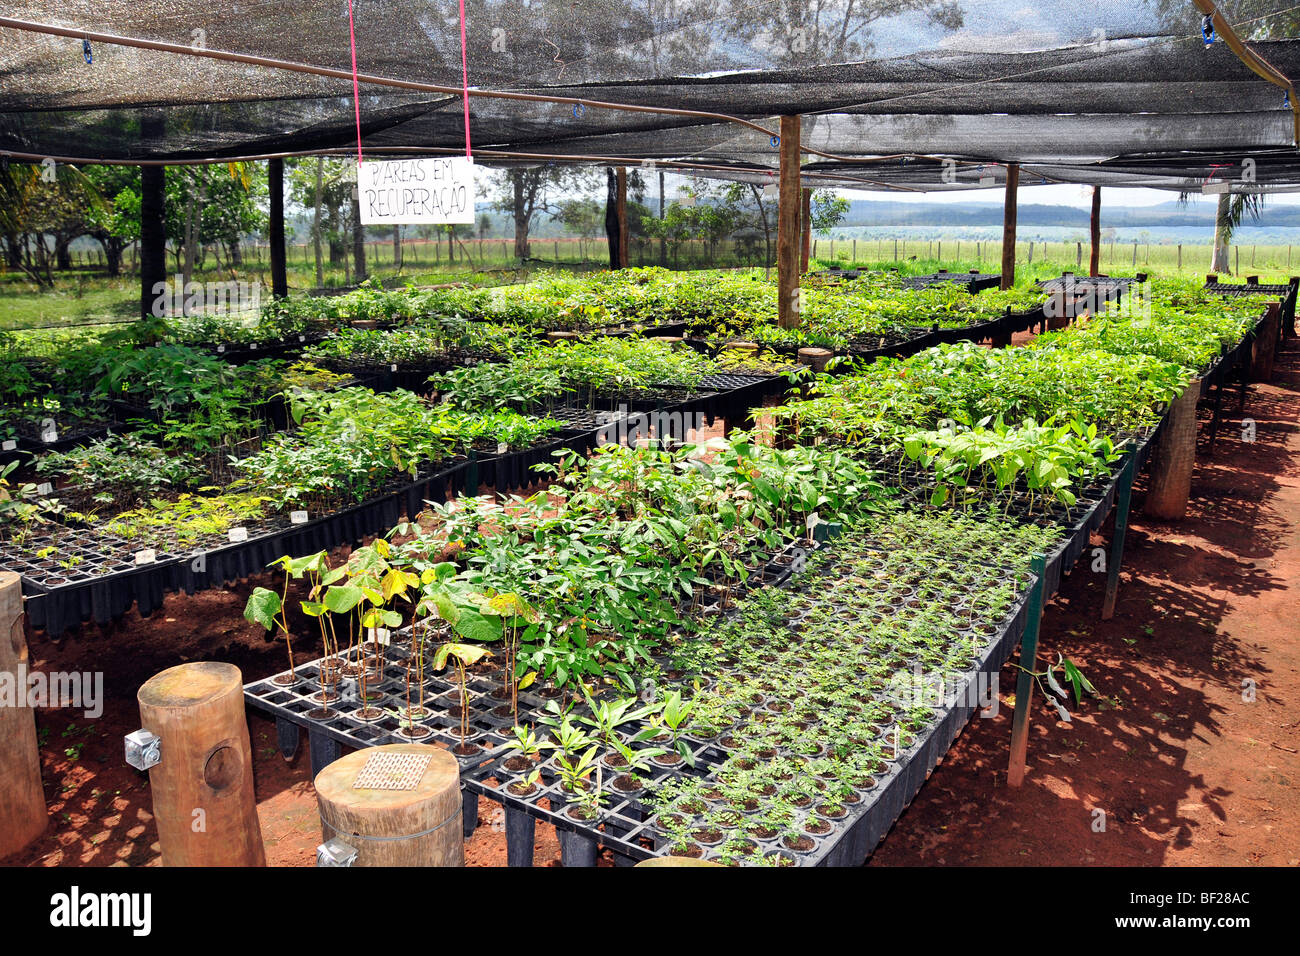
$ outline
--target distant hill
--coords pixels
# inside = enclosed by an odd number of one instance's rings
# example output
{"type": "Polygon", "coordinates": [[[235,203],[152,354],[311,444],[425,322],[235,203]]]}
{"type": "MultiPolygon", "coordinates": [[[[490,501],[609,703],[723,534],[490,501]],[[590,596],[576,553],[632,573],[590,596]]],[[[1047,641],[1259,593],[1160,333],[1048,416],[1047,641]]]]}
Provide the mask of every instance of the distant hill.
{"type": "MultiPolygon", "coordinates": [[[[1003,210],[1002,203],[974,202],[960,204],[926,203],[903,203],[884,200],[852,200],[847,216],[838,224],[843,227],[868,226],[1002,226],[1003,210]]],[[[1103,191],[1102,224],[1106,228],[1197,227],[1212,228],[1216,206],[1210,201],[1184,205],[1172,201],[1151,206],[1134,207],[1106,206],[1103,191]]],[[[1059,205],[1021,203],[1016,211],[1019,226],[1048,226],[1087,229],[1089,224],[1089,210],[1059,205]]],[[[1245,226],[1274,227],[1300,227],[1300,205],[1266,206],[1258,222],[1248,219],[1245,226]]]]}

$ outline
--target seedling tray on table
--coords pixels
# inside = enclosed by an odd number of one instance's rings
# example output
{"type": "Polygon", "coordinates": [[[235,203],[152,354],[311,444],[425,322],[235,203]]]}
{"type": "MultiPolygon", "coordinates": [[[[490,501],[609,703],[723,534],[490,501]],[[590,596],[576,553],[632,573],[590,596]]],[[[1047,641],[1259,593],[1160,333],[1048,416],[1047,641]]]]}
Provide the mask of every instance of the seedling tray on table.
{"type": "MultiPolygon", "coordinates": [[[[838,820],[816,816],[812,804],[800,814],[800,823],[816,823],[827,832],[807,838],[808,847],[793,851],[776,836],[764,838],[746,835],[747,857],[791,865],[858,865],[865,859],[916,794],[935,765],[977,707],[976,681],[998,671],[1018,642],[1026,624],[1029,593],[1035,578],[1005,569],[985,569],[992,578],[1018,579],[1017,598],[995,627],[969,669],[954,683],[955,693],[941,705],[931,709],[932,718],[926,729],[893,734],[898,746],[884,756],[873,775],[863,780],[838,820]]],[[[617,862],[626,863],[668,853],[674,849],[652,795],[674,781],[693,777],[709,785],[734,757],[729,739],[746,737],[746,717],[730,729],[698,736],[688,729],[682,738],[694,763],[653,768],[642,774],[643,788],[625,797],[609,786],[609,802],[594,820],[584,823],[565,812],[575,801],[560,785],[560,774],[553,755],[521,770],[509,764],[517,758],[505,754],[464,774],[466,790],[505,804],[508,843],[524,843],[531,852],[532,834],[526,820],[545,820],[560,830],[562,847],[590,866],[596,844],[613,850],[617,862]],[[541,785],[525,796],[506,786],[537,769],[541,785]]],[[[749,675],[724,671],[683,677],[678,688],[689,695],[698,680],[704,692],[715,683],[749,675]]],[[[793,706],[785,696],[777,694],[749,700],[748,713],[759,716],[793,706]]],[[[819,576],[805,582],[797,575],[777,586],[797,585],[804,594],[820,595],[819,576]]],[[[706,858],[719,856],[721,839],[698,848],[706,858]]],[[[512,861],[525,862],[529,855],[518,846],[507,846],[512,861]]],[[[863,702],[891,699],[888,691],[864,692],[863,702]]],[[[737,820],[748,824],[757,808],[736,809],[737,820]]],[[[824,748],[835,749],[834,731],[828,731],[824,748]]],[[[810,731],[818,732],[817,721],[810,718],[810,731]]],[[[845,557],[859,557],[865,552],[858,550],[845,557]]],[[[683,810],[671,809],[672,816],[682,816],[683,810]]],[[[906,613],[901,601],[896,614],[906,613]]],[[[827,553],[836,555],[834,542],[827,553]]]]}

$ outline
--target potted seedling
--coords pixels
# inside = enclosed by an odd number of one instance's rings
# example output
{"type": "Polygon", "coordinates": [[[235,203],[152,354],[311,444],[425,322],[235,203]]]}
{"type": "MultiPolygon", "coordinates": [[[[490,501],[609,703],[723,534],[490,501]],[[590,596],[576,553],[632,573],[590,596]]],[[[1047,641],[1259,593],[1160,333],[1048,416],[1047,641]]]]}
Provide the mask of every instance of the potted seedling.
{"type": "Polygon", "coordinates": [[[289,673],[278,675],[273,682],[282,686],[294,685],[297,681],[285,604],[290,580],[294,572],[295,562],[285,555],[273,561],[270,566],[281,568],[284,572],[282,593],[278,593],[263,587],[255,587],[248,599],[244,611],[244,617],[251,622],[260,624],[268,631],[274,632],[278,629],[285,639],[289,663],[289,673]]]}
{"type": "Polygon", "coordinates": [[[505,768],[517,772],[524,771],[535,766],[540,758],[543,744],[537,737],[533,728],[516,725],[513,729],[513,739],[508,740],[503,746],[506,750],[514,751],[515,755],[508,758],[504,763],[505,768]]]}
{"type": "Polygon", "coordinates": [[[447,643],[440,646],[434,657],[433,664],[435,670],[443,670],[450,659],[456,661],[459,685],[459,724],[460,744],[453,748],[453,752],[459,756],[471,756],[482,749],[476,744],[468,742],[469,728],[469,699],[467,671],[468,667],[492,655],[485,647],[458,643],[447,643]]]}

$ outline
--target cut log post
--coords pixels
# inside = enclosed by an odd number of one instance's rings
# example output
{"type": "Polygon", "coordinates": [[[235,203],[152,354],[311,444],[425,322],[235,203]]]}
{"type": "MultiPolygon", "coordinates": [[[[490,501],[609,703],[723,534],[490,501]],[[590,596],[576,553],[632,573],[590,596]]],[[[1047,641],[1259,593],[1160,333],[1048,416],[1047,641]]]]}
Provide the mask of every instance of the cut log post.
{"type": "Polygon", "coordinates": [[[1267,314],[1257,329],[1255,338],[1252,344],[1249,374],[1249,381],[1257,384],[1271,381],[1278,337],[1281,304],[1273,303],[1268,306],[1267,314]]]}
{"type": "Polygon", "coordinates": [[[447,750],[423,744],[395,744],[355,751],[334,762],[315,778],[324,842],[337,838],[358,850],[354,866],[464,866],[464,853],[459,763],[447,750]],[[368,760],[375,754],[412,754],[431,758],[414,789],[356,789],[353,785],[368,760]]]}
{"type": "Polygon", "coordinates": [[[232,664],[217,662],[191,662],[164,670],[145,683],[137,694],[143,728],[160,738],[160,761],[148,771],[164,866],[265,866],[265,855],[255,802],[250,741],[245,716],[241,672],[232,664]]]}
{"type": "Polygon", "coordinates": [[[814,372],[819,373],[824,372],[828,363],[834,356],[834,352],[828,349],[813,347],[799,348],[798,355],[798,363],[811,366],[814,372]]]}
{"type": "Polygon", "coordinates": [[[1196,409],[1200,393],[1200,380],[1193,380],[1180,397],[1174,400],[1168,412],[1169,417],[1154,454],[1149,489],[1144,505],[1144,513],[1152,517],[1167,520],[1181,520],[1186,512],[1195,460],[1197,423],[1196,409]]]}
{"type": "Polygon", "coordinates": [[[35,721],[35,710],[27,705],[27,686],[26,675],[29,657],[22,624],[23,612],[20,575],[10,572],[0,572],[0,680],[11,681],[14,698],[11,702],[0,699],[0,858],[16,853],[30,845],[47,827],[47,812],[40,771],[40,760],[35,721]]]}

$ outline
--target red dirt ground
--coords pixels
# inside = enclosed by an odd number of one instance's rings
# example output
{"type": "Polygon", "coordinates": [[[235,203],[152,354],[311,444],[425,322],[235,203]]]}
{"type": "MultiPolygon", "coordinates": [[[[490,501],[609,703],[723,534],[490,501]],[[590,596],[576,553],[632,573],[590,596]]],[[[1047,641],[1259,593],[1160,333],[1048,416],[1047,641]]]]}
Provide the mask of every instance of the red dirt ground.
{"type": "MultiPolygon", "coordinates": [[[[1117,613],[1109,623],[1098,620],[1105,575],[1092,572],[1087,554],[1044,613],[1039,662],[1064,654],[1080,664],[1105,699],[1085,703],[1068,725],[1035,700],[1026,781],[1017,791],[1006,787],[1006,765],[1016,672],[1010,664],[1001,674],[1001,705],[996,717],[973,720],[870,861],[875,866],[979,864],[1297,865],[1300,861],[1300,732],[1300,614],[1296,614],[1300,543],[1300,348],[1280,357],[1273,385],[1252,386],[1246,412],[1256,423],[1256,442],[1245,443],[1233,400],[1212,456],[1203,440],[1188,518],[1176,524],[1147,521],[1137,511],[1129,532],[1117,613]],[[1254,681],[1254,701],[1243,700],[1244,680],[1254,681]]],[[[285,650],[242,619],[243,599],[254,583],[275,586],[269,577],[225,592],[173,597],[150,620],[131,615],[109,628],[88,627],[59,641],[29,635],[34,666],[55,670],[105,669],[106,713],[95,722],[68,711],[41,710],[37,716],[51,826],[30,849],[0,862],[9,865],[159,865],[147,777],[122,763],[122,736],[140,725],[133,694],[143,681],[165,667],[188,660],[233,661],[250,681],[284,669],[285,650]]],[[[248,712],[260,819],[271,865],[312,865],[320,833],[305,744],[292,764],[278,756],[273,722],[248,712]]],[[[466,847],[470,865],[505,864],[501,810],[482,800],[478,830],[466,847]]],[[[538,826],[537,865],[558,865],[558,846],[552,829],[538,826]]],[[[301,662],[320,653],[305,640],[295,649],[301,662]]]]}

